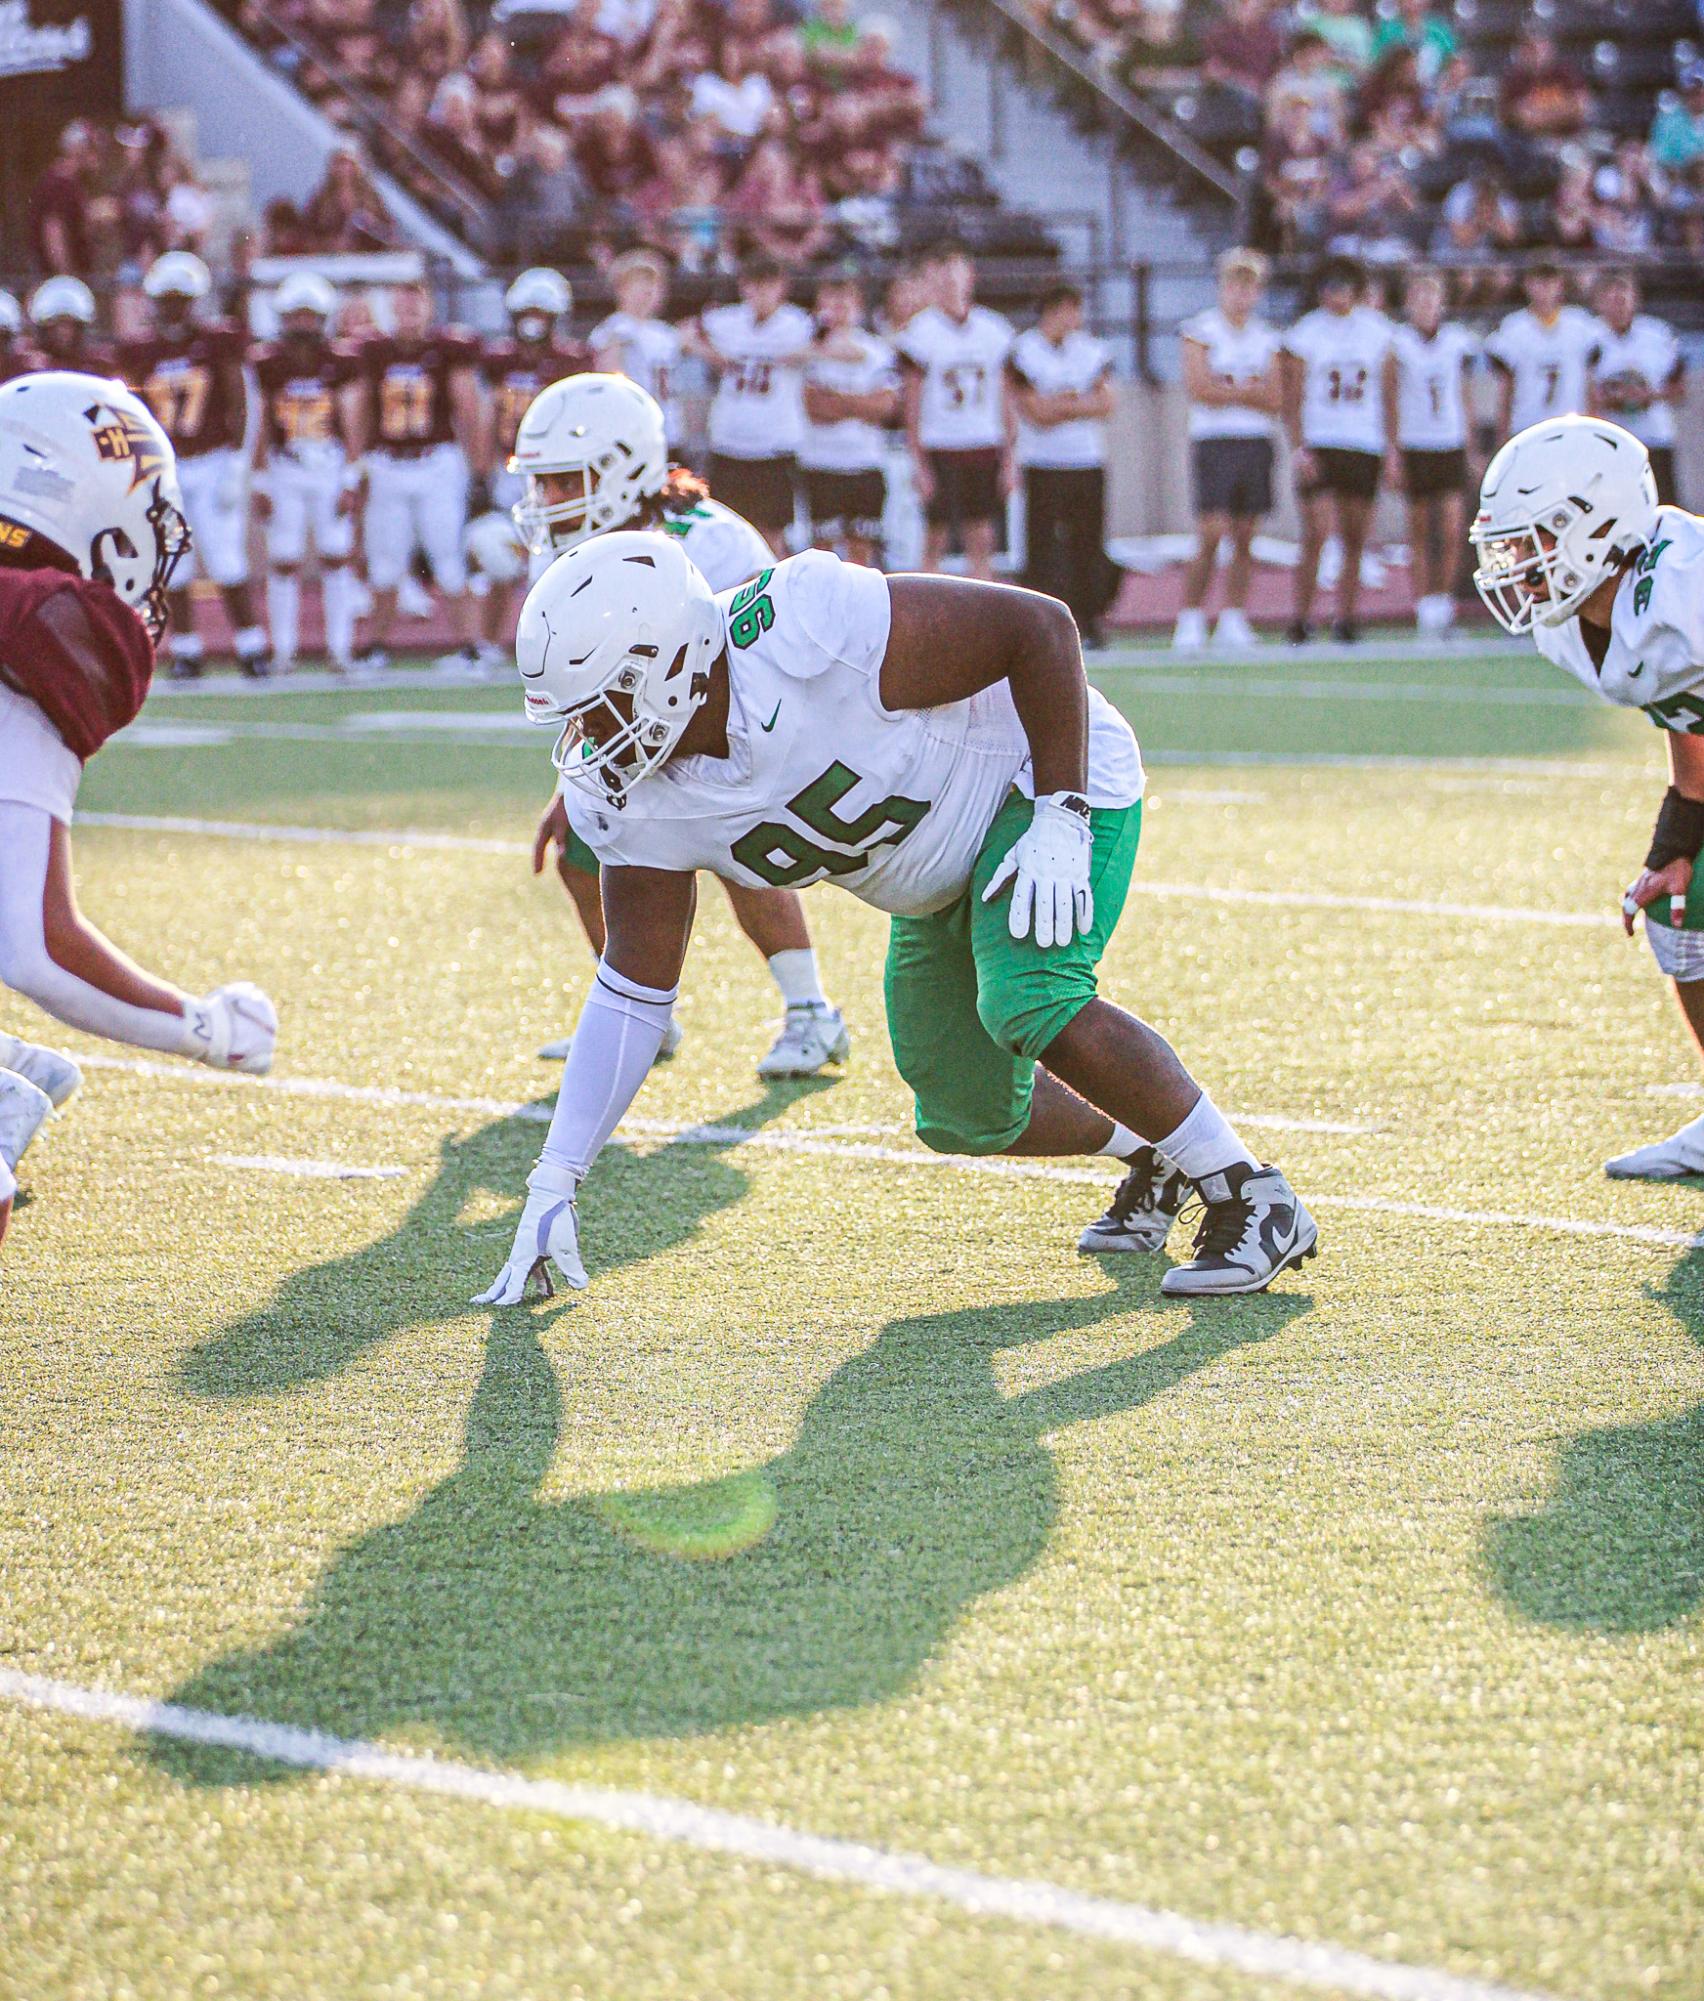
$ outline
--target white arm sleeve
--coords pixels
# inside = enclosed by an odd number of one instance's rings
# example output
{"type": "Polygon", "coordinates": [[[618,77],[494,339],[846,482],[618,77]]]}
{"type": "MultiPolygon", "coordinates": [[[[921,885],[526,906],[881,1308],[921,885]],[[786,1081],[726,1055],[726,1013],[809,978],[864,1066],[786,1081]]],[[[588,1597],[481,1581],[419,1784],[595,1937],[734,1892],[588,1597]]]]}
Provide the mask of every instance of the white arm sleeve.
{"type": "Polygon", "coordinates": [[[584,1004],[564,1068],[562,1083],[539,1163],[583,1179],[634,1098],[656,1058],[679,989],[655,990],[637,984],[600,961],[593,989],[584,1004]]]}
{"type": "Polygon", "coordinates": [[[50,954],[45,935],[44,904],[53,817],[40,808],[0,800],[0,981],[70,1026],[120,1042],[174,1054],[193,1053],[192,1023],[184,1016],[138,1007],[120,1000],[60,967],[50,954]]]}

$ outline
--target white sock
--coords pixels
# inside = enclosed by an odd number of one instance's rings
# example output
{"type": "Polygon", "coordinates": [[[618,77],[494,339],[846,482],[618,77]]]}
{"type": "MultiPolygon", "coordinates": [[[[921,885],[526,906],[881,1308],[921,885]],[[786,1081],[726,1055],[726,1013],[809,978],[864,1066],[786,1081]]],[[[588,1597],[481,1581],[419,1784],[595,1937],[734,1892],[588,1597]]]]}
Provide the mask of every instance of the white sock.
{"type": "Polygon", "coordinates": [[[769,956],[767,964],[786,1006],[829,1006],[822,988],[814,950],[808,947],[787,949],[769,956]]]}
{"type": "Polygon", "coordinates": [[[327,569],[322,579],[327,651],[335,662],[346,665],[353,657],[356,619],[354,577],[349,568],[327,569]]]}
{"type": "Polygon", "coordinates": [[[265,632],[259,625],[251,625],[236,631],[234,639],[235,650],[239,660],[252,660],[264,652],[267,644],[265,632]]]}
{"type": "Polygon", "coordinates": [[[173,635],[170,642],[170,653],[175,660],[198,661],[203,657],[203,641],[199,632],[180,632],[173,635]]]}
{"type": "Polygon", "coordinates": [[[1127,1161],[1145,1144],[1137,1134],[1121,1123],[1114,1121],[1113,1132],[1108,1141],[1097,1151],[1101,1155],[1127,1161]]]}
{"type": "Polygon", "coordinates": [[[300,587],[297,575],[273,573],[267,578],[266,591],[267,613],[274,653],[280,664],[288,664],[295,659],[298,643],[300,587]]]}
{"type": "Polygon", "coordinates": [[[1173,1162],[1191,1181],[1199,1182],[1203,1177],[1238,1163],[1256,1165],[1255,1158],[1204,1090],[1189,1114],[1172,1134],[1154,1142],[1155,1148],[1173,1162]]]}

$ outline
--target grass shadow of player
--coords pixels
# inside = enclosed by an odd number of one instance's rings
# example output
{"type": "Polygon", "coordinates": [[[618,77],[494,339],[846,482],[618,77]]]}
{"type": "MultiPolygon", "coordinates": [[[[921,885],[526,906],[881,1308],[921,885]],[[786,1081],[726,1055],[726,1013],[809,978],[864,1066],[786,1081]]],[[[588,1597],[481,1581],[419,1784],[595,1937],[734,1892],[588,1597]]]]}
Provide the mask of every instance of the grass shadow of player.
{"type": "MultiPolygon", "coordinates": [[[[286,1390],[332,1378],[403,1328],[465,1315],[473,1294],[493,1279],[512,1242],[516,1211],[470,1230],[460,1219],[469,1199],[485,1191],[513,1197],[522,1187],[543,1135],[540,1123],[501,1117],[468,1134],[446,1136],[431,1183],[389,1234],[346,1255],[292,1271],[266,1303],[190,1348],[179,1366],[180,1386],[200,1398],[233,1399],[286,1390]]],[[[584,1199],[592,1274],[654,1256],[691,1237],[705,1218],[741,1200],[749,1178],[733,1161],[737,1142],[671,1148],[668,1168],[614,1146],[606,1150],[584,1199]],[[656,1199],[658,1173],[668,1182],[668,1200],[656,1199]]],[[[710,1123],[758,1130],[794,1103],[832,1085],[828,1077],[769,1083],[753,1100],[710,1123]]]]}
{"type": "MultiPolygon", "coordinates": [[[[1140,1409],[1239,1348],[1271,1337],[1312,1304],[1306,1295],[1282,1294],[1190,1307],[1159,1306],[1157,1260],[1125,1259],[1094,1296],[899,1318],[823,1383],[788,1451],[747,1473],[680,1489],[543,1498],[540,1492],[563,1437],[563,1395],[531,1313],[494,1313],[483,1375],[469,1407],[462,1464],[409,1515],[350,1544],[325,1573],[297,1626],[269,1646],[216,1660],[172,1693],[175,1703],[364,1737],[414,1726],[482,1758],[516,1762],[572,1746],[639,1738],[675,1738],[879,1703],[905,1690],[975,1600],[1022,1577],[1042,1554],[1058,1512],[1056,1469],[1046,1439],[1059,1428],[1140,1409]],[[1152,1307],[1134,1329],[1163,1338],[1110,1364],[1019,1395],[1002,1395],[994,1366],[1001,1351],[1152,1307]]],[[[286,1771],[247,1755],[154,1739],[147,1755],[191,1784],[248,1783],[286,1771]]]]}
{"type": "MultiPolygon", "coordinates": [[[[1498,1589],[1507,1602],[1528,1619],[1561,1628],[1619,1633],[1649,1632],[1671,1626],[1704,1606],[1704,1401],[1675,1416],[1581,1432],[1562,1445],[1553,1493],[1540,1510],[1495,1518],[1486,1531],[1487,1560],[1498,1589]]],[[[1695,1341],[1704,1346],[1704,1252],[1687,1252],[1653,1294],[1670,1308],[1695,1341]]]]}

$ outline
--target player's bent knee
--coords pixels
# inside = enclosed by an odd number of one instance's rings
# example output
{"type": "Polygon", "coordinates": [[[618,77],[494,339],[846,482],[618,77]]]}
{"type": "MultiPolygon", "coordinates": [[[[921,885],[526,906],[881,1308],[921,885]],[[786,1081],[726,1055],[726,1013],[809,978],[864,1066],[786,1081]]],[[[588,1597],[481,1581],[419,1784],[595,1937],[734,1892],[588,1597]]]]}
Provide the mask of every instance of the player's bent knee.
{"type": "Polygon", "coordinates": [[[978,1016],[991,1039],[1008,1055],[1029,1060],[1038,1059],[1063,1033],[1097,994],[1093,978],[1069,979],[1050,975],[1033,983],[978,994],[978,1016]]]}
{"type": "Polygon", "coordinates": [[[920,1112],[915,1121],[915,1132],[922,1144],[937,1154],[983,1157],[1002,1154],[1008,1151],[1022,1135],[1028,1124],[1028,1114],[1014,1125],[973,1130],[936,1123],[920,1112]]]}

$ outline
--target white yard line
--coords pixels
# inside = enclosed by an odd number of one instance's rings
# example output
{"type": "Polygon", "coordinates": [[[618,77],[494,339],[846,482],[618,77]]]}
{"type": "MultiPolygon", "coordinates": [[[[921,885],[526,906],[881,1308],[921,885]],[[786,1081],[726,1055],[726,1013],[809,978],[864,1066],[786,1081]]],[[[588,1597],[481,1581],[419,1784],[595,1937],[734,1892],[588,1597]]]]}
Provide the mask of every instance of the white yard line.
{"type": "MultiPolygon", "coordinates": [[[[911,1169],[926,1169],[1107,1187],[1110,1168],[1056,1165],[1035,1160],[938,1155],[923,1149],[844,1141],[803,1130],[763,1129],[629,1117],[617,1130],[617,1138],[656,1140],[669,1144],[738,1147],[911,1169]]],[[[548,1124],[549,1105],[355,1085],[332,1079],[251,1077],[141,1059],[128,1059],[96,1053],[78,1057],[83,1066],[190,1085],[219,1085],[404,1108],[432,1108],[548,1124]]],[[[1688,1249],[1704,1247],[1704,1231],[1495,1210],[1458,1208],[1370,1196],[1309,1195],[1312,1207],[1466,1225],[1507,1227],[1688,1249]]],[[[1240,1124],[1336,1134],[1363,1133],[1377,1129],[1336,1123],[1232,1113],[1240,1124]]]]}
{"type": "Polygon", "coordinates": [[[926,1857],[794,1828],[677,1798],[541,1779],[243,1716],[230,1716],[0,1668],[0,1697],[23,1707],[123,1727],[141,1734],[227,1749],[303,1769],[495,1808],[596,1825],[711,1854],[735,1856],[822,1880],[952,1906],[975,1917],[1033,1925],[1264,1978],[1389,2001],[1541,2001],[1529,1992],[1444,1971],[1376,1958],[1353,1950],[1081,1893],[1042,1880],[1001,1877],[939,1864],[926,1857]]]}
{"type": "MultiPolygon", "coordinates": [[[[1519,923],[1600,929],[1620,922],[1612,913],[1558,912],[1457,902],[1298,891],[1271,891],[1136,880],[1131,883],[1131,893],[1171,899],[1191,899],[1223,904],[1435,917],[1476,922],[1519,923]]],[[[340,829],[100,812],[79,813],[79,825],[289,844],[349,845],[400,852],[416,849],[530,856],[527,843],[416,830],[340,829]]]]}
{"type": "Polygon", "coordinates": [[[358,1166],[338,1161],[267,1155],[242,1155],[216,1154],[211,1156],[212,1163],[232,1170],[330,1180],[383,1180],[403,1178],[409,1170],[399,1165],[358,1166]]]}
{"type": "Polygon", "coordinates": [[[1306,680],[1285,678],[1153,671],[1135,666],[1106,668],[1097,662],[1094,677],[1110,671],[1135,677],[1131,692],[1191,695],[1230,695],[1238,698],[1314,702],[1383,702],[1403,704],[1568,708],[1586,710],[1597,706],[1589,695],[1562,687],[1503,687],[1460,684],[1306,680]]]}

